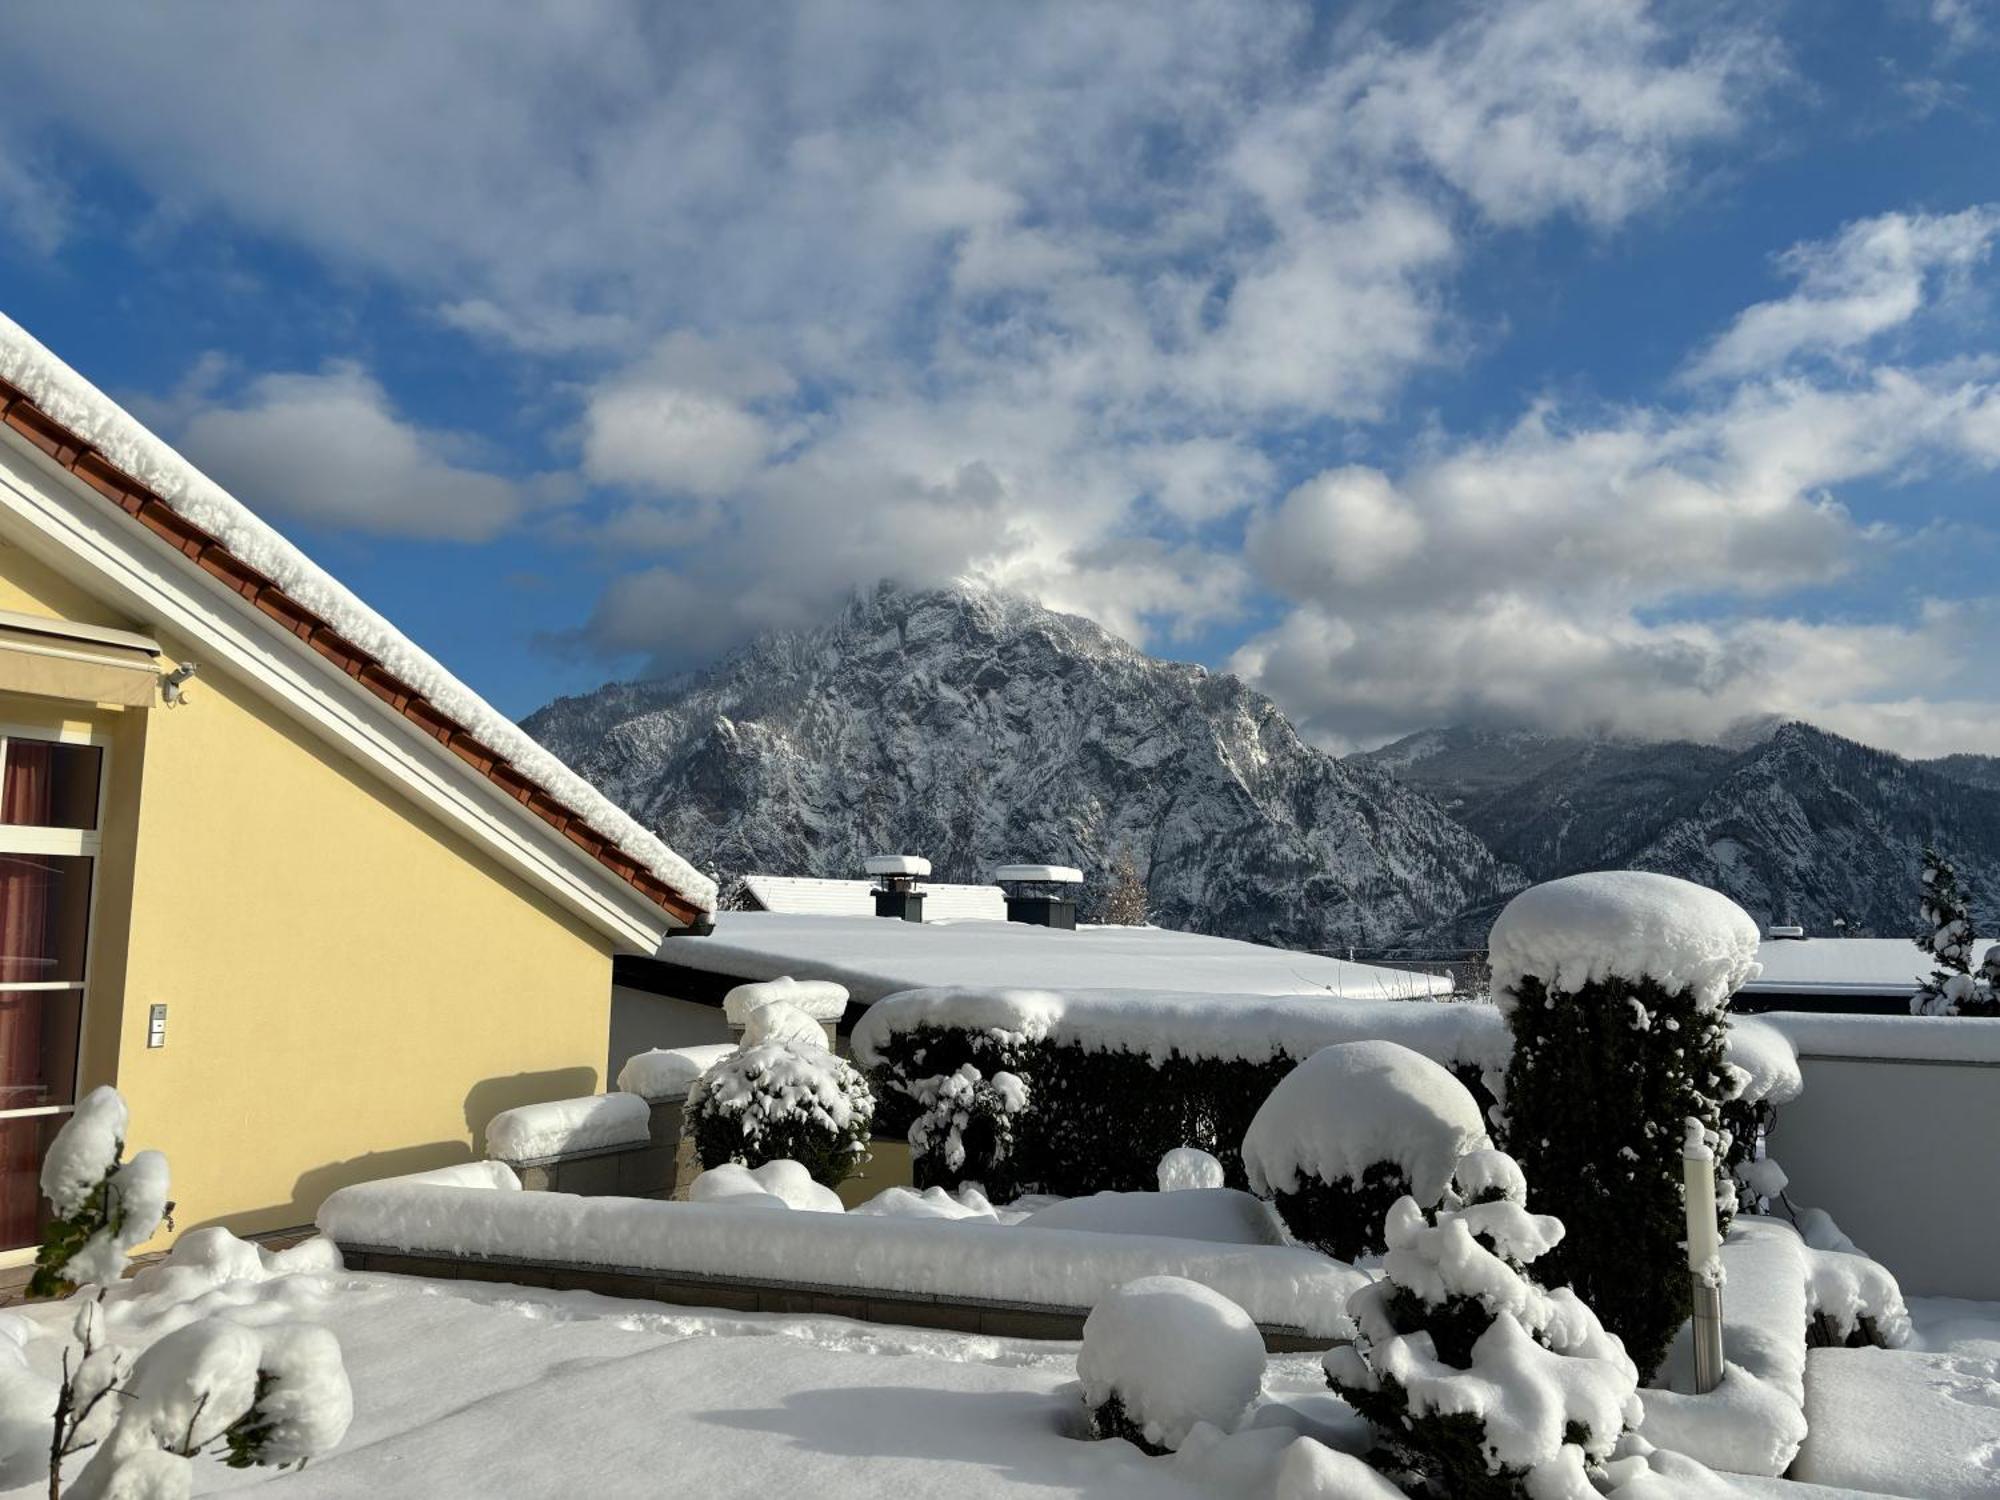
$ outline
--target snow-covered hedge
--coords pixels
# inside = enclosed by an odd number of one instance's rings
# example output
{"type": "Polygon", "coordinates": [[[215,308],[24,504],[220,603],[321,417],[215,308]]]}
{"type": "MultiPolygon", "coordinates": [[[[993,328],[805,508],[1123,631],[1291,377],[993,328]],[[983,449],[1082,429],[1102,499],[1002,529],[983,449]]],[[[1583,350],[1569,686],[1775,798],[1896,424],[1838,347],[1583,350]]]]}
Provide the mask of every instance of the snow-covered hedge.
{"type": "Polygon", "coordinates": [[[1243,1246],[1144,1235],[1016,1226],[1001,1233],[937,1218],[879,1214],[789,1213],[726,1203],[700,1203],[499,1191],[406,1178],[352,1185],[330,1195],[319,1210],[318,1227],[344,1247],[376,1247],[422,1255],[471,1256],[894,1293],[903,1296],[977,1299],[1085,1311],[1123,1283],[1151,1274],[1176,1275],[1209,1286],[1243,1308],[1257,1323],[1332,1341],[1353,1331],[1343,1310],[1350,1294],[1367,1281],[1362,1273],[1312,1252],[1279,1246],[1243,1246]]]}
{"type": "Polygon", "coordinates": [[[1324,1047],[1286,1075],[1258,1110],[1244,1139],[1241,1151],[1252,1191],[1272,1197],[1294,1236],[1343,1261],[1381,1250],[1383,1217],[1398,1199],[1410,1195],[1427,1211],[1440,1203],[1460,1155],[1488,1143],[1480,1105],[1445,1067],[1396,1043],[1363,1040],[1324,1047]]]}
{"type": "Polygon", "coordinates": [[[709,1169],[730,1161],[753,1168],[778,1159],[797,1161],[826,1187],[836,1187],[867,1153],[875,1102],[866,1079],[848,1063],[819,1046],[779,1040],[745,1047],[721,1059],[698,1079],[687,1095],[686,1120],[700,1164],[709,1169]]]}
{"type": "Polygon", "coordinates": [[[1718,1143],[1719,1213],[1725,1229],[1736,1198],[1729,1169],[1743,1154],[1733,1138],[1746,1122],[1725,1119],[1724,1106],[1743,1097],[1750,1080],[1728,1061],[1729,997],[1756,972],[1759,929],[1746,912],[1718,893],[1671,877],[1628,870],[1573,876],[1532,888],[1510,902],[1489,938],[1495,1001],[1514,1031],[1501,1144],[1518,1158],[1542,1205],[1568,1230],[1546,1273],[1572,1286],[1621,1340],[1641,1372],[1651,1374],[1689,1313],[1692,1293],[1684,1262],[1683,1124],[1693,1119],[1718,1143]]]}
{"type": "MultiPolygon", "coordinates": [[[[1436,1002],[1107,990],[1028,990],[1000,987],[951,987],[902,991],[870,1006],[853,1033],[854,1056],[872,1074],[878,1098],[878,1131],[902,1132],[914,1122],[926,1084],[970,1064],[985,1078],[1011,1072],[1028,1087],[1028,1105],[1013,1121],[1013,1168],[1021,1185],[1071,1196],[1107,1189],[1144,1190],[1154,1185],[1154,1164],[1168,1151],[1188,1145],[1216,1155],[1234,1186],[1247,1183],[1239,1147],[1261,1103],[1297,1064],[1327,1045],[1364,1040],[1396,1041],[1450,1069],[1484,1107],[1504,1077],[1514,1043],[1505,1018],[1495,1006],[1436,1002]]],[[[1742,1107],[1783,1103],[1802,1087],[1795,1056],[1786,1038],[1759,1021],[1735,1018],[1729,1039],[1729,1060],[1746,1075],[1742,1107]]],[[[983,1181],[990,1166],[969,1153],[958,1180],[983,1181]]]]}

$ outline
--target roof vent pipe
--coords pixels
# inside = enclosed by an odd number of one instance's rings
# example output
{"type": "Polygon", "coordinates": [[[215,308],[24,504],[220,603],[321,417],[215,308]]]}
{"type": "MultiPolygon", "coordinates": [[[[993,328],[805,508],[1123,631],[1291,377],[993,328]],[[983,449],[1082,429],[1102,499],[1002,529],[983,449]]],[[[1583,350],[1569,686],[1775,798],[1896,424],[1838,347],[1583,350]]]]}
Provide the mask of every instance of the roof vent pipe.
{"type": "Polygon", "coordinates": [[[993,877],[1005,890],[1008,921],[1062,930],[1074,930],[1076,923],[1075,888],[1082,883],[1082,872],[1074,867],[1039,864],[1013,864],[997,867],[993,877]]]}
{"type": "Polygon", "coordinates": [[[917,881],[930,875],[931,863],[922,857],[907,855],[883,855],[866,858],[863,871],[878,881],[873,893],[876,916],[919,923],[923,921],[924,893],[917,889],[917,881]]]}

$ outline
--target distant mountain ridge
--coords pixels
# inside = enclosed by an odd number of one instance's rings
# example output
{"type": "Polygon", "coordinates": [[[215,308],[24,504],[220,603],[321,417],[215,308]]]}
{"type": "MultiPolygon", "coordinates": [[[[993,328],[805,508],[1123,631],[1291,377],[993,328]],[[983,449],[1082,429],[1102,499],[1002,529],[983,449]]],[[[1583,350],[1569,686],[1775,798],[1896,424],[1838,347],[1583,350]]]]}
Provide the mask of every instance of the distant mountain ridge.
{"type": "Polygon", "coordinates": [[[986,880],[1000,862],[1052,860],[1085,870],[1084,912],[1093,911],[1120,851],[1135,858],[1161,924],[1306,948],[1479,948],[1500,905],[1524,884],[1592,868],[1663,870],[1726,891],[1761,921],[1902,937],[1915,928],[1918,851],[1933,837],[1957,864],[1983,930],[2000,930],[2000,759],[1969,754],[1916,763],[1795,722],[1753,725],[1730,745],[1578,738],[1461,726],[1428,731],[1340,760],[1305,742],[1274,703],[1230,675],[1153,658],[1085,620],[979,588],[907,590],[883,584],[818,629],[770,634],[704,674],[609,686],[547,705],[524,726],[687,857],[723,872],[856,876],[867,854],[898,851],[928,856],[940,881],[986,880]]]}
{"type": "Polygon", "coordinates": [[[1472,728],[1426,731],[1359,757],[1430,793],[1505,862],[1535,881],[1598,867],[1657,869],[1721,889],[1765,922],[1786,922],[1831,934],[1842,921],[1850,932],[1902,937],[1914,929],[1919,852],[1933,838],[1957,865],[1985,931],[2000,915],[2000,763],[1974,755],[1917,763],[1801,723],[1784,723],[1741,750],[1684,742],[1597,741],[1472,728]]]}
{"type": "Polygon", "coordinates": [[[724,871],[856,876],[866,855],[902,851],[930,858],[937,880],[984,880],[1003,861],[1074,863],[1085,871],[1084,909],[1093,909],[1119,851],[1130,851],[1147,882],[1158,922],[1303,948],[1375,947],[1418,939],[1521,884],[1427,794],[1366,763],[1348,764],[1306,743],[1276,706],[1232,676],[1152,658],[1088,622],[1009,595],[970,588],[907,591],[886,585],[856,599],[825,628],[769,635],[707,673],[661,682],[616,685],[547,705],[525,727],[686,856],[724,871]]]}

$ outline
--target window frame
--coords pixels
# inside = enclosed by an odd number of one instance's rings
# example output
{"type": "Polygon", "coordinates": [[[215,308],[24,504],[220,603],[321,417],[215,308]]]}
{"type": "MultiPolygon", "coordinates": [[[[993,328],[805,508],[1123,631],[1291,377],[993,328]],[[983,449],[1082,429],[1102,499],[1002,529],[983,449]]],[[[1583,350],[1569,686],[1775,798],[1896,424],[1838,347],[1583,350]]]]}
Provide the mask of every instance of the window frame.
{"type": "Polygon", "coordinates": [[[0,982],[0,993],[39,993],[72,992],[79,994],[76,1072],[69,1081],[70,1103],[0,1109],[0,1121],[72,1114],[83,1068],[82,1031],[88,1026],[89,990],[94,975],[98,926],[97,913],[102,870],[102,843],[112,750],[110,733],[90,725],[64,724],[55,726],[0,719],[0,776],[4,776],[6,745],[17,739],[46,743],[93,746],[99,750],[96,827],[89,830],[0,823],[0,853],[81,857],[91,860],[82,974],[79,980],[0,982]]]}

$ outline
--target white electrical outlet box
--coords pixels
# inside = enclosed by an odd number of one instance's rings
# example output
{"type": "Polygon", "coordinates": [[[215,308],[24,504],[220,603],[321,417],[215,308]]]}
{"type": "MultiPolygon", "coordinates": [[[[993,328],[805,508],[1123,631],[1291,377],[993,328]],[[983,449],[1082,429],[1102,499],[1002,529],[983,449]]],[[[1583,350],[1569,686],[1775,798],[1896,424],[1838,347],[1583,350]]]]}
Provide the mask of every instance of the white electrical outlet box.
{"type": "Polygon", "coordinates": [[[166,1004],[155,1004],[150,1007],[147,1046],[150,1050],[164,1047],[166,1039],[167,1009],[166,1004]]]}

